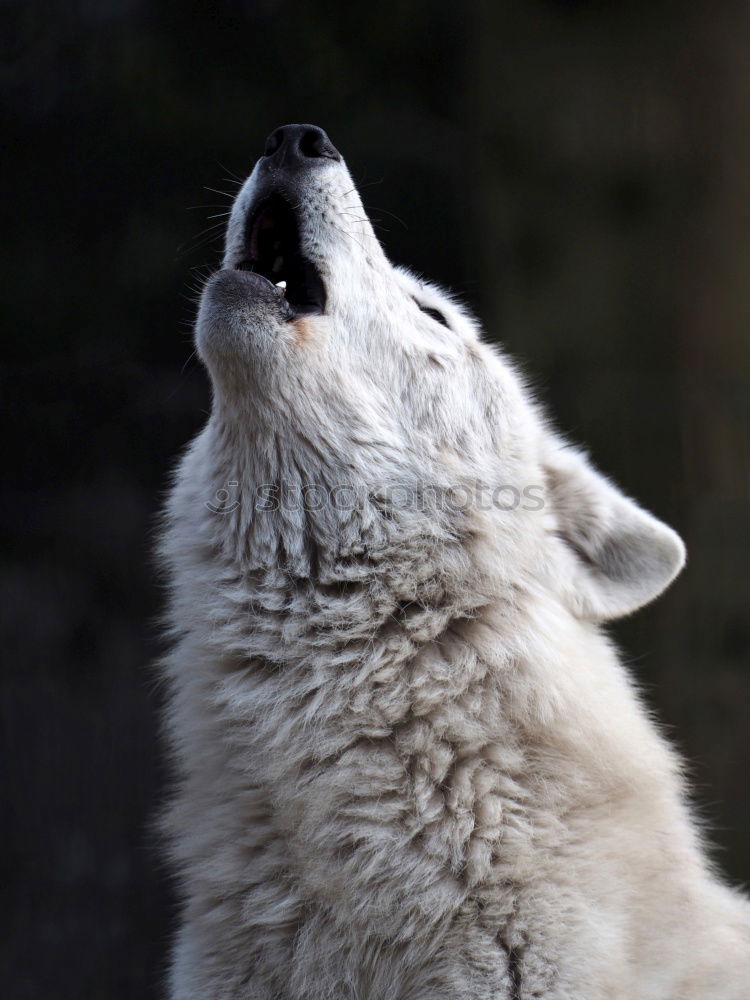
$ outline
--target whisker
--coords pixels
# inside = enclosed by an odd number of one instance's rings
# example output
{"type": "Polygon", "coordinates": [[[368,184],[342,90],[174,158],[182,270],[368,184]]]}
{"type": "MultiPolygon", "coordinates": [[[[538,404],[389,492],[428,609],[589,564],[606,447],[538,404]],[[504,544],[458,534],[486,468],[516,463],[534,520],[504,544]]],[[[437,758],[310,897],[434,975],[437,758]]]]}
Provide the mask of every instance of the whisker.
{"type": "Polygon", "coordinates": [[[349,238],[365,253],[367,252],[365,247],[360,241],[356,239],[354,235],[342,227],[335,224],[335,222],[332,222],[333,227],[343,235],[349,238]]]}
{"type": "Polygon", "coordinates": [[[224,224],[222,220],[221,222],[215,222],[208,226],[198,233],[197,233],[195,238],[198,238],[206,233],[218,230],[224,228],[224,224]]]}
{"type": "Polygon", "coordinates": [[[190,354],[184,363],[179,374],[183,375],[187,366],[193,359],[197,357],[195,348],[190,354]]]}
{"type": "Polygon", "coordinates": [[[349,217],[355,222],[370,223],[375,228],[383,232],[390,232],[391,230],[383,225],[382,224],[382,219],[365,216],[366,217],[357,217],[348,212],[340,211],[339,214],[349,217]]]}
{"type": "Polygon", "coordinates": [[[226,172],[234,182],[240,185],[244,184],[244,179],[235,174],[232,170],[219,161],[216,161],[220,168],[226,172]]]}
{"type": "Polygon", "coordinates": [[[204,186],[204,190],[206,190],[232,200],[234,199],[235,195],[209,186],[204,186]]]}
{"type": "Polygon", "coordinates": [[[357,188],[360,189],[384,183],[384,176],[379,179],[368,182],[367,183],[364,179],[366,175],[366,171],[364,172],[362,181],[357,185],[357,188]]]}
{"type": "Polygon", "coordinates": [[[215,270],[215,267],[207,264],[203,264],[199,265],[195,265],[189,268],[189,272],[190,280],[199,282],[208,280],[215,270]]]}
{"type": "Polygon", "coordinates": [[[377,211],[383,212],[388,215],[401,224],[404,228],[408,230],[408,226],[406,222],[394,213],[380,206],[362,204],[364,208],[369,211],[371,208],[377,211]]]}
{"type": "Polygon", "coordinates": [[[203,209],[220,208],[225,209],[227,214],[230,214],[231,209],[227,208],[224,203],[211,203],[213,204],[196,205],[192,206],[188,206],[186,210],[190,211],[193,210],[203,209]]]}
{"type": "Polygon", "coordinates": [[[177,254],[182,255],[196,250],[223,237],[224,226],[224,222],[218,222],[202,230],[182,244],[177,247],[177,254]]]}
{"type": "Polygon", "coordinates": [[[171,393],[166,397],[165,402],[169,402],[181,387],[179,381],[179,380],[185,373],[185,369],[190,361],[197,357],[195,349],[193,349],[180,370],[177,383],[171,393]]]}

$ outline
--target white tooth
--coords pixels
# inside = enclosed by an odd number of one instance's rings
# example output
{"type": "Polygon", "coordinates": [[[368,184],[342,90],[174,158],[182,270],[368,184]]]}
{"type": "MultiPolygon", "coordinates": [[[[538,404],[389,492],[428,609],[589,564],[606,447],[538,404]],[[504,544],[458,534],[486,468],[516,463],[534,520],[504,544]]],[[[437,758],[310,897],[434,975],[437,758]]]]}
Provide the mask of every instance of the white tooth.
{"type": "Polygon", "coordinates": [[[276,287],[281,288],[279,289],[285,290],[287,286],[287,282],[284,280],[282,280],[276,283],[276,287]]]}

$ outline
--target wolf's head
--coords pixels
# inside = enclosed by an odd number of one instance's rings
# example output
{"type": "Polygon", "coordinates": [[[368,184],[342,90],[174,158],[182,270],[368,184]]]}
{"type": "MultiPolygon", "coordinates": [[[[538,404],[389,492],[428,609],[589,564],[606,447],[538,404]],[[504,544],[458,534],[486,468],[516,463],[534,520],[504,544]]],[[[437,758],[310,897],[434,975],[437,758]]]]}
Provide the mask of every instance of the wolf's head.
{"type": "Polygon", "coordinates": [[[323,131],[312,125],[290,125],[274,130],[258,163],[237,196],[229,221],[223,265],[205,285],[196,328],[198,350],[211,375],[214,390],[213,435],[215,482],[238,481],[242,508],[233,520],[234,538],[262,537],[254,551],[288,563],[297,575],[335,576],[335,567],[355,553],[377,562],[378,551],[458,546],[471,551],[486,573],[488,553],[504,583],[514,585],[517,573],[551,579],[568,605],[580,617],[602,619],[628,613],[658,594],[681,568],[685,552],[677,535],[624,496],[548,429],[509,362],[481,341],[476,323],[461,306],[439,289],[390,264],[376,238],[344,160],[323,131]]]}

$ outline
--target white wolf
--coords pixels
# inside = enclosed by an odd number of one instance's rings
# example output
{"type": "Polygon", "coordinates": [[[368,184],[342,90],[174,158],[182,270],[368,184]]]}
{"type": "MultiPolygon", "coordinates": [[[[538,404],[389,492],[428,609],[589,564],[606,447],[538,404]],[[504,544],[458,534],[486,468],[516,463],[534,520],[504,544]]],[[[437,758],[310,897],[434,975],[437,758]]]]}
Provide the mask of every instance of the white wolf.
{"type": "Polygon", "coordinates": [[[750,906],[710,869],[686,801],[678,761],[660,735],[598,623],[630,613],[659,594],[683,565],[684,547],[674,532],[638,507],[550,429],[509,363],[481,339],[473,319],[447,295],[389,263],[376,240],[348,171],[324,131],[300,125],[276,129],[232,209],[223,266],[206,284],[197,321],[197,346],[214,385],[212,414],[179,466],[167,511],[161,554],[170,576],[172,648],[163,665],[170,691],[169,730],[180,777],[166,823],[184,891],[184,912],[173,955],[170,994],[175,1000],[744,1000],[750,997],[750,906]]]}

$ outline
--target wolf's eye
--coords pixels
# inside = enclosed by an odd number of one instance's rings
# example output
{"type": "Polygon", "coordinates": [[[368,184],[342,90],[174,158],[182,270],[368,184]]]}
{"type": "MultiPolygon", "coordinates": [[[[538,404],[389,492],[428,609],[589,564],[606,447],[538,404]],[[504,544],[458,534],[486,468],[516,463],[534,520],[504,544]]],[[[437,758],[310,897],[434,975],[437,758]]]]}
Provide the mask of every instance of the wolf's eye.
{"type": "Polygon", "coordinates": [[[449,325],[444,315],[438,310],[424,305],[418,302],[416,302],[421,311],[445,327],[450,329],[449,325]]]}

